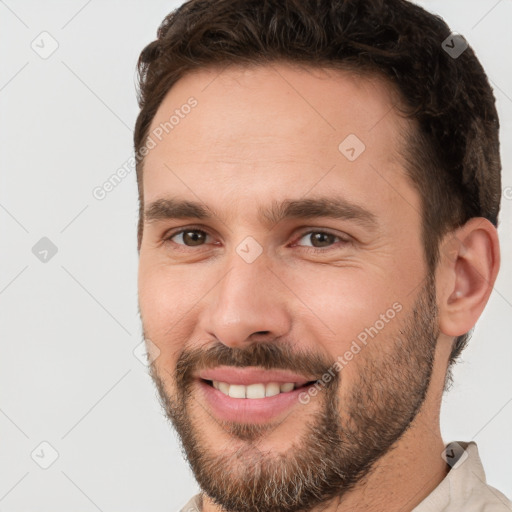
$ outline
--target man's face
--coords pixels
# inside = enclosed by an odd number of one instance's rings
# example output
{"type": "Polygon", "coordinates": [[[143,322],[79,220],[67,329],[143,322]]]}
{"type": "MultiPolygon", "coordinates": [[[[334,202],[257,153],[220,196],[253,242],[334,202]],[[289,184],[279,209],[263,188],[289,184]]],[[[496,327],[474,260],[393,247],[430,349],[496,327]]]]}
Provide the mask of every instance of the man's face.
{"type": "Polygon", "coordinates": [[[145,337],[161,351],[150,369],[167,413],[178,431],[199,484],[211,498],[228,510],[301,510],[347,491],[363,478],[409,426],[423,403],[431,375],[437,331],[434,281],[427,276],[421,237],[420,197],[407,180],[399,155],[399,128],[407,129],[406,121],[396,116],[386,84],[379,80],[353,76],[347,72],[292,68],[284,64],[263,67],[204,70],[185,76],[171,89],[155,116],[149,133],[157,143],[145,158],[143,183],[146,218],[140,251],[139,304],[145,337]],[[194,217],[190,208],[174,207],[184,201],[198,204],[208,216],[194,217]],[[191,96],[197,102],[193,108],[183,108],[191,96]],[[327,211],[336,202],[337,215],[327,211]]]}

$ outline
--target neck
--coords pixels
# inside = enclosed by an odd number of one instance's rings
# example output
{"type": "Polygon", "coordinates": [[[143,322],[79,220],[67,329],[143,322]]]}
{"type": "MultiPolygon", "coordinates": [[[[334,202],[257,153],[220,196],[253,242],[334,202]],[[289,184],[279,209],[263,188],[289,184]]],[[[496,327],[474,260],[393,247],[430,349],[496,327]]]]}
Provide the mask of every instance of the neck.
{"type": "Polygon", "coordinates": [[[379,459],[370,472],[354,489],[339,499],[310,512],[378,512],[411,511],[433,491],[448,474],[448,467],[442,456],[445,446],[441,435],[439,418],[450,345],[443,335],[437,346],[433,373],[425,401],[409,428],[385,456],[379,459]]]}
{"type": "Polygon", "coordinates": [[[439,430],[425,429],[416,425],[408,430],[394,447],[376,463],[371,471],[354,489],[347,493],[340,499],[336,499],[327,504],[325,503],[310,512],[388,512],[397,511],[406,512],[412,510],[437,487],[447,474],[447,466],[441,456],[444,446],[439,430]]]}

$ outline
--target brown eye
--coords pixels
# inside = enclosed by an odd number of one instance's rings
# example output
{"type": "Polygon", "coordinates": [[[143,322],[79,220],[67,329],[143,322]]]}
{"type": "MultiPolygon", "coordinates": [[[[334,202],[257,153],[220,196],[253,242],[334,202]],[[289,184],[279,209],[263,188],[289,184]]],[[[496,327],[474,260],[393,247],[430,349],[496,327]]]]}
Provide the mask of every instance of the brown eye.
{"type": "Polygon", "coordinates": [[[327,232],[319,231],[309,231],[311,232],[305,233],[301,236],[300,240],[304,239],[309,241],[311,244],[305,244],[306,247],[321,248],[328,247],[336,243],[336,240],[340,240],[343,242],[344,240],[338,236],[327,232]]]}
{"type": "Polygon", "coordinates": [[[194,229],[189,229],[187,230],[182,230],[173,234],[166,239],[167,240],[173,241],[179,245],[184,245],[190,247],[198,246],[203,244],[206,240],[208,234],[203,231],[194,229]]]}

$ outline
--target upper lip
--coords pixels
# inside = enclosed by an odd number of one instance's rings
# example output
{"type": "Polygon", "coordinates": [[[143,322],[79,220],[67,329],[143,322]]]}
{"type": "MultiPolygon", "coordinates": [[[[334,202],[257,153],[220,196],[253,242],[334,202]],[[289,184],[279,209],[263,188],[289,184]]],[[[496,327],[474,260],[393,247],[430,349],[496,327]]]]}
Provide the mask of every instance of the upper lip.
{"type": "Polygon", "coordinates": [[[246,367],[242,368],[238,367],[220,366],[215,368],[202,370],[197,372],[196,376],[201,379],[213,381],[224,382],[230,384],[247,385],[259,383],[267,384],[273,382],[281,384],[286,383],[294,383],[297,387],[305,384],[308,382],[316,380],[314,377],[308,378],[290,371],[282,370],[267,370],[262,368],[252,367],[246,367]]]}

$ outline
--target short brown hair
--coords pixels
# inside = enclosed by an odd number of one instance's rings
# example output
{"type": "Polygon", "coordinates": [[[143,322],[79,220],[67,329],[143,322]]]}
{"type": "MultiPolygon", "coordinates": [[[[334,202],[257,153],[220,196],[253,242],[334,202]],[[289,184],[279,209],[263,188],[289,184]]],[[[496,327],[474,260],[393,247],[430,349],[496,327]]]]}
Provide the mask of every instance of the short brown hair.
{"type": "MultiPolygon", "coordinates": [[[[493,92],[483,69],[470,46],[456,57],[441,46],[451,35],[449,27],[442,19],[405,0],[190,0],[169,14],[158,29],[157,38],[142,51],[138,63],[140,112],[135,125],[134,144],[137,155],[147,138],[149,127],[164,97],[175,83],[189,71],[214,65],[269,63],[275,61],[286,61],[315,66],[335,67],[378,74],[387,78],[399,92],[402,101],[401,110],[416,122],[417,130],[408,136],[404,150],[408,175],[422,200],[422,236],[428,269],[433,273],[439,260],[439,243],[444,235],[474,217],[484,217],[497,227],[501,193],[501,167],[499,151],[499,123],[493,92]]],[[[139,198],[138,249],[142,239],[144,202],[142,180],[143,159],[138,159],[136,168],[139,198]]],[[[456,338],[450,358],[451,366],[469,340],[470,332],[456,338]]]]}

